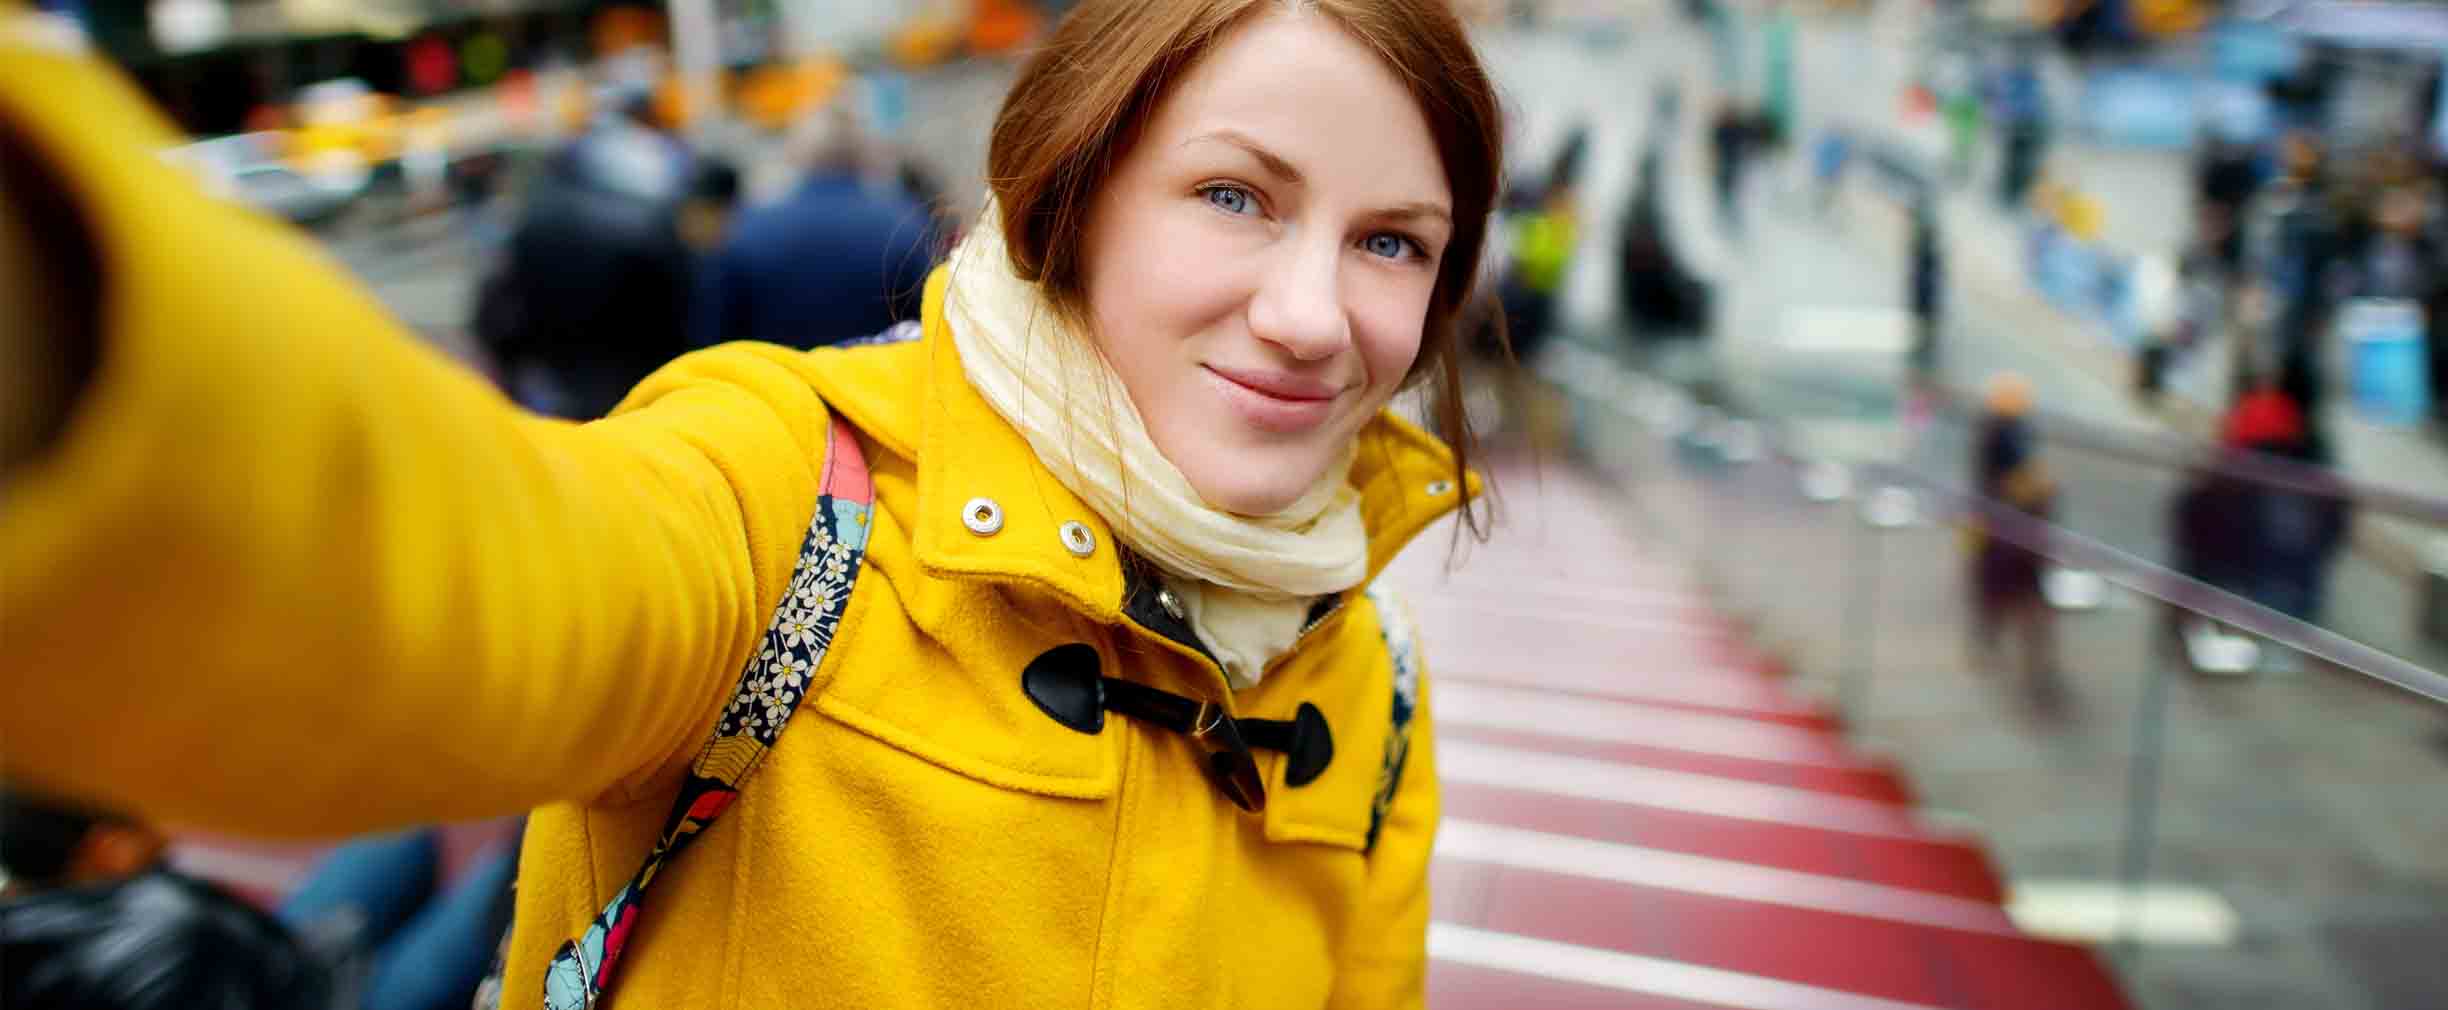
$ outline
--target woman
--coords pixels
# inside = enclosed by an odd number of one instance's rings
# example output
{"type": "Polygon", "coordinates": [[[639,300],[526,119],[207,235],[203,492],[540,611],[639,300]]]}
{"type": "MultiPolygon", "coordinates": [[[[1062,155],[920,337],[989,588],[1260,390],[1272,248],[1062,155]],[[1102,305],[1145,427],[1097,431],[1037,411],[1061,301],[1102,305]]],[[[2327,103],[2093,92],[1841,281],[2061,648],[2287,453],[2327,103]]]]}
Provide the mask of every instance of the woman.
{"type": "Polygon", "coordinates": [[[125,84],[79,59],[0,38],[0,151],[20,151],[0,181],[0,284],[49,293],[35,322],[0,340],[0,370],[27,387],[4,416],[6,597],[0,597],[0,755],[14,776],[159,818],[260,832],[325,835],[530,809],[504,1006],[579,1005],[555,957],[575,955],[593,985],[613,950],[621,1006],[1408,1006],[1422,1001],[1427,862],[1438,806],[1426,706],[1403,624],[1362,588],[1407,541],[1466,497],[1465,458],[1381,409],[1406,384],[1437,382],[1445,430],[1460,431],[1452,319],[1468,295],[1501,163],[1497,106],[1476,56],[1442,0],[1087,0],[1021,72],[991,138],[992,207],[930,287],[916,340],[813,352],[737,344],[686,357],[642,384],[610,419],[584,426],[530,418],[402,333],[293,234],[203,199],[142,148],[162,135],[125,84]],[[686,858],[638,875],[707,736],[787,719],[778,743],[704,755],[764,769],[686,858]],[[654,882],[648,914],[619,905],[654,882]]]}

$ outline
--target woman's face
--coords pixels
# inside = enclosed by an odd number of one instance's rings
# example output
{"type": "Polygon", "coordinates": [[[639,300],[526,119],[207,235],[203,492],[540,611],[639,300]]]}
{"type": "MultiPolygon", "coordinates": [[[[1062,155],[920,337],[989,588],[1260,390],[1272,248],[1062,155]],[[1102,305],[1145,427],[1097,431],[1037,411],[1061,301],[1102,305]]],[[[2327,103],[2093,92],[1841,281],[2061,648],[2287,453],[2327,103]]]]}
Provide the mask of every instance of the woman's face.
{"type": "Polygon", "coordinates": [[[1224,38],[1163,100],[1092,203],[1082,275],[1099,347],[1122,379],[1158,447],[1211,506],[1260,516],[1284,510],[1312,486],[1400,386],[1417,356],[1441,256],[1452,231],[1450,190],[1427,121],[1402,83],[1372,52],[1321,15],[1279,11],[1255,17],[1224,38]]]}

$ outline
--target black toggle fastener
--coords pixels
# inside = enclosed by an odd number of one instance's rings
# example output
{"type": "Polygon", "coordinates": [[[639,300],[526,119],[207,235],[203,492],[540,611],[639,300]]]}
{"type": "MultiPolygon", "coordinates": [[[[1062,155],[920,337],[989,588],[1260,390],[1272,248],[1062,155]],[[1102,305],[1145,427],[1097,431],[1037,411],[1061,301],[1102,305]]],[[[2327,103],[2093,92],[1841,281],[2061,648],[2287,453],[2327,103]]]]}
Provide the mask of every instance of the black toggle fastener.
{"type": "Polygon", "coordinates": [[[1325,717],[1314,705],[1303,702],[1292,720],[1233,718],[1220,704],[1193,699],[1131,681],[1101,676],[1101,659],[1091,645],[1072,643],[1051,649],[1028,664],[1022,675],[1024,691],[1040,709],[1064,727],[1092,735],[1102,731],[1107,710],[1188,737],[1208,749],[1205,768],[1224,796],[1244,811],[1261,812],[1266,804],[1265,788],[1251,749],[1262,748],[1287,754],[1285,784],[1296,788],[1312,782],[1327,768],[1333,757],[1332,733],[1325,717]]]}

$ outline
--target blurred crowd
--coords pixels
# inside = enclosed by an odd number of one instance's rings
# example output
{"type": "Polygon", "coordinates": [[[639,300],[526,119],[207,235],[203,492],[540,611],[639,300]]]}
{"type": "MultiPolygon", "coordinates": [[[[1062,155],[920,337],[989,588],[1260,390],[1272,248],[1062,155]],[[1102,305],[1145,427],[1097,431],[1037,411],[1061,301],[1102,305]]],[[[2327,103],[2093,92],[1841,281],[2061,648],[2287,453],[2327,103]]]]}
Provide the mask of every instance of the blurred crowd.
{"type": "Polygon", "coordinates": [[[798,178],[773,200],[746,206],[740,167],[660,126],[649,95],[625,95],[552,160],[524,195],[515,225],[474,306],[474,333],[515,396],[533,409],[578,420],[602,416],[646,375],[686,350],[735,339],[753,339],[805,349],[870,334],[916,316],[924,279],[951,238],[939,189],[916,162],[882,162],[853,110],[830,104],[800,123],[784,145],[798,178]]]}

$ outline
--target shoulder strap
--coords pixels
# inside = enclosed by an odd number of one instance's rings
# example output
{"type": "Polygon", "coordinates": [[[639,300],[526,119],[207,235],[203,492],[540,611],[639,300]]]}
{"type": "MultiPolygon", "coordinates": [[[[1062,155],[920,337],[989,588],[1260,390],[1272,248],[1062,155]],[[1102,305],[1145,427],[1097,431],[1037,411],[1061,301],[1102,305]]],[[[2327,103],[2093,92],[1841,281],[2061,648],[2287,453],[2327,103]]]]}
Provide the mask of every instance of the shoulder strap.
{"type": "Polygon", "coordinates": [[[873,489],[866,463],[850,425],[835,417],[829,419],[829,446],[815,509],[787,589],[758,647],[743,668],[733,698],[689,770],[658,839],[640,867],[579,938],[564,942],[546,971],[543,1004],[550,1010],[580,1010],[598,1005],[611,989],[623,950],[645,908],[644,896],[663,868],[709,828],[736,799],[803,700],[810,679],[824,659],[860,571],[871,524],[873,489]]]}
{"type": "Polygon", "coordinates": [[[1389,655],[1393,672],[1391,696],[1392,716],[1366,836],[1366,849],[1372,851],[1397,791],[1407,762],[1411,726],[1418,695],[1419,673],[1414,631],[1408,610],[1393,591],[1374,581],[1363,591],[1375,609],[1382,638],[1389,655]]]}

